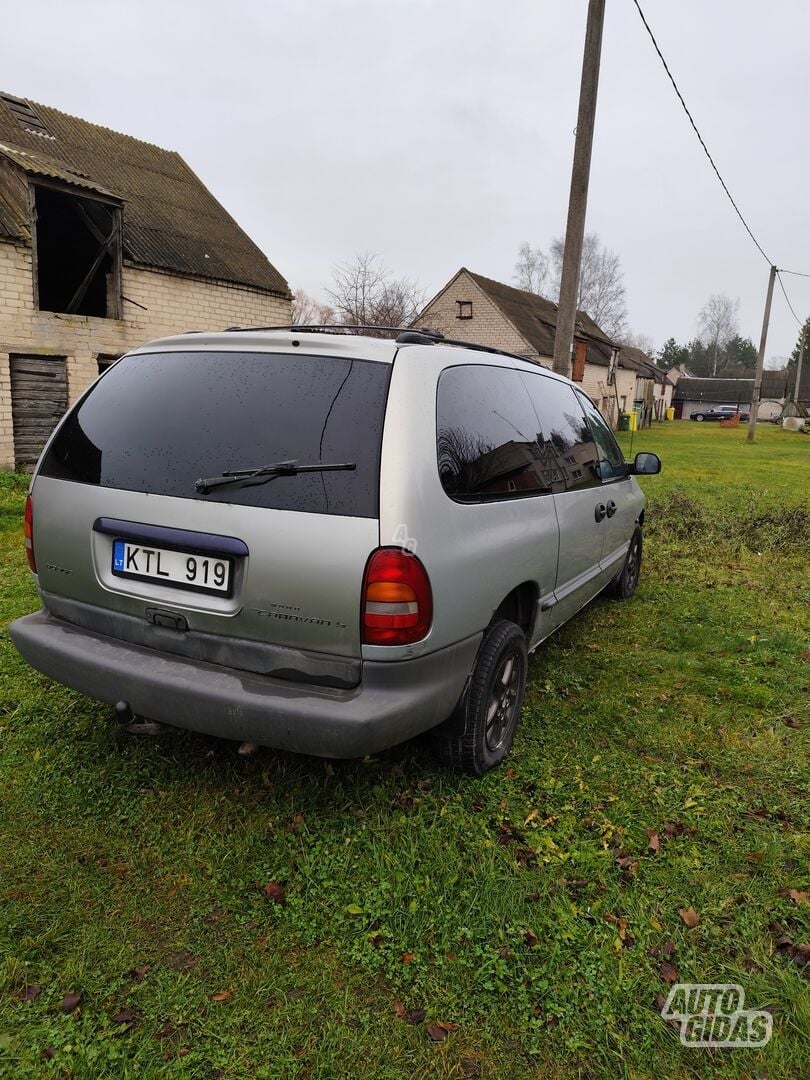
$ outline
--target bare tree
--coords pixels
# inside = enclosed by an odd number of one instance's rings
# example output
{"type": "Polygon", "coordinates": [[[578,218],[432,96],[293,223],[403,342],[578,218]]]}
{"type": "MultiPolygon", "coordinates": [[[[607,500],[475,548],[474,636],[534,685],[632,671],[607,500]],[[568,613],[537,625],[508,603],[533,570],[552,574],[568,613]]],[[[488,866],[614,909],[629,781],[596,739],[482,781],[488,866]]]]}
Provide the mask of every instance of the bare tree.
{"type": "Polygon", "coordinates": [[[520,246],[514,269],[513,281],[521,289],[532,292],[544,297],[548,297],[550,270],[548,256],[539,248],[532,248],[528,242],[524,241],[520,246]]]}
{"type": "MultiPolygon", "coordinates": [[[[627,310],[623,274],[618,254],[605,247],[596,233],[589,233],[584,237],[577,307],[585,312],[612,338],[621,340],[627,331],[627,310]]],[[[532,248],[528,241],[520,245],[513,279],[518,286],[553,301],[558,302],[565,239],[557,238],[552,241],[549,256],[541,248],[532,248]]]]}
{"type": "Polygon", "coordinates": [[[327,324],[335,321],[335,312],[332,307],[312,297],[302,289],[293,289],[292,318],[293,324],[299,326],[327,324]]]}
{"type": "Polygon", "coordinates": [[[724,366],[721,355],[727,346],[738,334],[738,322],[739,300],[734,300],[723,294],[712,294],[698,315],[699,339],[710,353],[713,377],[717,375],[718,367],[724,366]]]}
{"type": "Polygon", "coordinates": [[[415,319],[425,303],[425,293],[419,283],[409,278],[395,278],[377,254],[364,253],[356,256],[353,261],[339,264],[333,267],[331,285],[326,287],[326,292],[333,304],[340,320],[350,325],[367,326],[407,326],[415,319]]]}
{"type": "Polygon", "coordinates": [[[636,348],[645,353],[648,357],[652,358],[655,350],[654,341],[650,336],[643,333],[627,333],[623,338],[621,343],[626,346],[636,348]]]}
{"type": "MultiPolygon", "coordinates": [[[[591,317],[609,337],[620,340],[627,330],[627,313],[626,296],[619,254],[605,247],[596,233],[587,233],[584,238],[581,263],[578,299],[578,307],[591,317]]],[[[554,273],[554,299],[559,298],[559,293],[564,247],[564,238],[556,238],[551,245],[551,257],[554,273]]]]}

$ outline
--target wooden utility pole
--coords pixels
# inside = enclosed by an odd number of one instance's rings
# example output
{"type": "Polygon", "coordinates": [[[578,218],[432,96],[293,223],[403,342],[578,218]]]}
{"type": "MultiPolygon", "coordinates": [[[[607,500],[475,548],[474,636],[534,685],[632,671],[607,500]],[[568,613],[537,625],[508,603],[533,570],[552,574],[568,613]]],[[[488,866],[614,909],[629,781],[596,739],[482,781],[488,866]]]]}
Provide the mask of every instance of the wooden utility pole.
{"type": "Polygon", "coordinates": [[[578,114],[559,298],[553,360],[553,371],[571,377],[571,354],[575,325],[586,212],[600,63],[605,4],[605,0],[589,0],[587,19],[578,114]]]}
{"type": "Polygon", "coordinates": [[[769,280],[757,363],[748,425],[747,442],[753,442],[755,437],[756,425],[761,393],[762,377],[773,292],[777,270],[775,266],[770,267],[769,280]]]}

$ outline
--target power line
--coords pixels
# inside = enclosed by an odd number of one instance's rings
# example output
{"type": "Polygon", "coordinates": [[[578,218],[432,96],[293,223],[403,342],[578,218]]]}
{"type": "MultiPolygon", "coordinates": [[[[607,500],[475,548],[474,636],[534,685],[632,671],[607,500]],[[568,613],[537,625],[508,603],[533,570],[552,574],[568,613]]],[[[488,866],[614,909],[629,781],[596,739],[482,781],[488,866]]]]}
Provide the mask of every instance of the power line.
{"type": "Polygon", "coordinates": [[[810,278],[810,273],[806,273],[794,271],[790,270],[780,269],[780,273],[788,274],[794,276],[798,276],[808,278],[810,278]]]}
{"type": "MultiPolygon", "coordinates": [[[[791,303],[781,278],[783,271],[777,271],[777,278],[789,309],[794,318],[801,328],[804,324],[795,311],[791,303]]],[[[803,276],[810,276],[810,275],[800,275],[803,276]]]]}
{"type": "Polygon", "coordinates": [[[769,265],[774,265],[754,235],[733,198],[698,128],[664,57],[653,33],[640,6],[639,0],[633,0],[640,17],[675,91],[680,102],[707,158],[731,204],[747,232],[757,248],[769,265]]]}

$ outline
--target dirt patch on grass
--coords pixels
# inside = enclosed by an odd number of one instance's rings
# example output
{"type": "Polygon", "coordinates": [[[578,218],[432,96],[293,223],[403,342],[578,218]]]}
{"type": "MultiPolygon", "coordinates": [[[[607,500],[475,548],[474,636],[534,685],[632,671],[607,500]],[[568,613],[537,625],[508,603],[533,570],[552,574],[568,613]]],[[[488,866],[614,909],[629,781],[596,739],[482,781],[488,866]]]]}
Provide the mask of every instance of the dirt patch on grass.
{"type": "Polygon", "coordinates": [[[810,554],[810,506],[801,504],[789,505],[770,504],[758,505],[755,496],[746,505],[713,507],[698,501],[682,491],[675,491],[660,499],[650,498],[646,522],[647,534],[663,541],[713,544],[723,542],[757,551],[804,552],[810,554]]]}

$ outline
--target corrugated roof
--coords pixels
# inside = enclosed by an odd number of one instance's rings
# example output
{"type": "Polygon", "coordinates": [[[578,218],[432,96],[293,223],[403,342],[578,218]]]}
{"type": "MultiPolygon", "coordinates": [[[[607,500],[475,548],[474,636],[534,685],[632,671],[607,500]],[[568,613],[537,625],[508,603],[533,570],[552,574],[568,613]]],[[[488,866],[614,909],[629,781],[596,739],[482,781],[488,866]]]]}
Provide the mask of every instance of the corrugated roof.
{"type": "MultiPolygon", "coordinates": [[[[556,331],[557,305],[534,293],[513,287],[462,268],[482,289],[536,351],[541,356],[553,356],[554,340],[556,331]]],[[[585,312],[578,311],[575,332],[577,336],[585,338],[588,344],[588,361],[607,367],[613,345],[612,341],[585,312]]]]}
{"type": "Polygon", "coordinates": [[[120,197],[96,184],[87,177],[74,172],[34,153],[0,142],[0,154],[30,174],[60,181],[87,189],[95,193],[114,198],[120,197]]]}
{"type": "Polygon", "coordinates": [[[123,237],[125,258],[140,264],[186,274],[243,284],[286,296],[290,295],[287,282],[178,154],[36,103],[30,103],[52,138],[26,129],[0,96],[0,141],[19,155],[21,151],[41,167],[54,169],[53,177],[74,184],[83,178],[85,186],[115,194],[123,200],[123,237]]]}
{"type": "MultiPolygon", "coordinates": [[[[754,378],[703,378],[682,376],[676,383],[673,399],[684,401],[691,400],[712,403],[732,403],[741,402],[750,403],[753,394],[754,378]]],[[[790,379],[783,370],[773,371],[763,371],[761,399],[781,399],[786,396],[790,379]]]]}
{"type": "Polygon", "coordinates": [[[658,368],[644,351],[635,347],[622,345],[619,356],[620,366],[634,368],[641,378],[651,378],[662,384],[666,379],[666,374],[658,368]]]}

